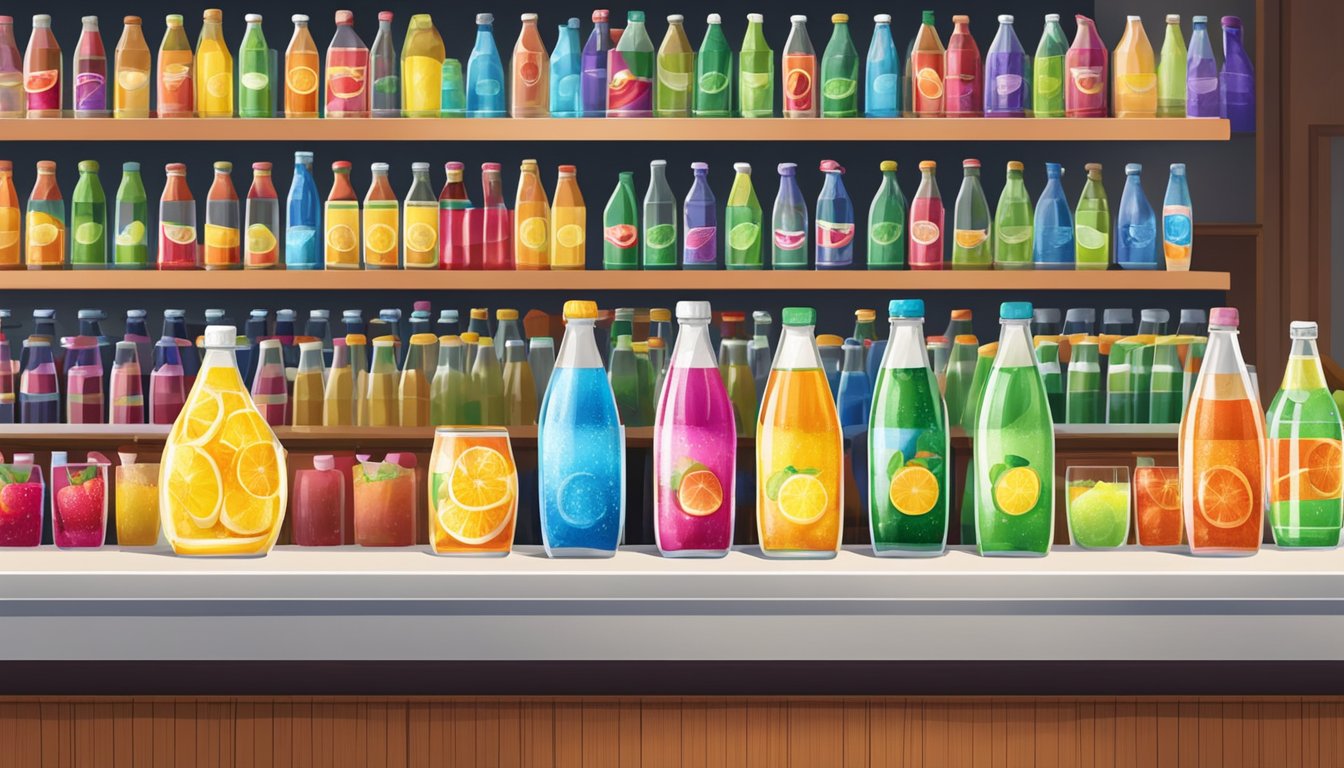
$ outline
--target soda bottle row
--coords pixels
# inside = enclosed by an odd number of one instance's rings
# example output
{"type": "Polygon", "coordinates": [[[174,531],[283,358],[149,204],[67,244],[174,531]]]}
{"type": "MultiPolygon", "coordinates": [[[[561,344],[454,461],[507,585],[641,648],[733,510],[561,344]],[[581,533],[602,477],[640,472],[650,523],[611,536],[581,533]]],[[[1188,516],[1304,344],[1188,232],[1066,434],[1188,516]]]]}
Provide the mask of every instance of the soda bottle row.
{"type": "MultiPolygon", "coordinates": [[[[548,53],[536,13],[524,13],[507,72],[495,40],[493,14],[476,14],[476,39],[465,64],[448,55],[430,14],[411,15],[399,58],[395,48],[392,11],[381,11],[371,49],[356,32],[353,12],[336,11],[336,30],[325,54],[325,74],[306,14],[292,15],[293,31],[282,59],[265,39],[261,14],[248,14],[236,66],[222,31],[222,11],[208,9],[194,54],[179,15],[169,15],[155,70],[139,17],[127,16],[114,56],[109,100],[107,59],[96,17],[86,16],[71,68],[75,117],[150,117],[152,81],[160,117],[467,117],[808,117],[1119,117],[1227,117],[1236,131],[1255,130],[1254,67],[1243,46],[1240,18],[1222,17],[1224,64],[1219,72],[1203,16],[1196,16],[1188,52],[1178,15],[1168,15],[1160,59],[1154,53],[1139,16],[1130,16],[1112,59],[1090,18],[1078,14],[1076,39],[1068,46],[1057,14],[1050,14],[1033,60],[1015,33],[1013,15],[999,15],[997,33],[983,58],[970,29],[970,16],[956,15],[946,49],[936,28],[934,11],[925,11],[902,61],[893,38],[891,15],[877,14],[862,77],[863,105],[860,109],[859,55],[845,13],[833,14],[831,37],[819,59],[808,33],[806,16],[795,15],[779,61],[784,103],[775,108],[776,57],[764,33],[764,15],[752,12],[739,52],[732,51],[718,13],[710,14],[699,51],[692,48],[681,14],[668,15],[664,39],[655,50],[643,11],[629,10],[624,29],[612,29],[609,10],[593,11],[591,33],[583,44],[578,17],[559,26],[553,49],[548,53]]],[[[65,67],[49,14],[36,15],[26,53],[20,60],[11,17],[0,17],[0,98],[0,116],[62,117],[65,67]]]]}

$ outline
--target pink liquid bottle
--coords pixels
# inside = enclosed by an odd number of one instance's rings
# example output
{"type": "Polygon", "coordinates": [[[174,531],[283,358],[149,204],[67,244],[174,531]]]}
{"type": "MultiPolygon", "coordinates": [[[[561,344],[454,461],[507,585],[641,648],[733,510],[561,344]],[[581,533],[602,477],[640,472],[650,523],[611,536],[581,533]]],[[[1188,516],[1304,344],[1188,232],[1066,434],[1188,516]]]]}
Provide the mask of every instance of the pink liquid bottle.
{"type": "Polygon", "coordinates": [[[915,270],[943,270],[944,249],[943,244],[943,234],[945,227],[945,212],[936,180],[936,163],[932,161],[922,161],[919,166],[923,178],[911,203],[908,250],[910,269],[915,270]]]}
{"type": "Polygon", "coordinates": [[[159,339],[154,348],[155,359],[150,381],[150,423],[171,425],[175,422],[185,402],[186,393],[185,378],[180,345],[176,339],[165,335],[159,339]]]}
{"type": "Polygon", "coordinates": [[[24,58],[23,86],[26,96],[27,117],[32,118],[58,118],[62,116],[64,78],[62,52],[52,31],[50,15],[40,14],[33,17],[33,27],[24,58]]]}
{"type": "Polygon", "coordinates": [[[66,401],[67,409],[66,422],[70,424],[104,424],[103,408],[104,404],[103,373],[97,337],[77,336],[66,341],[66,401]]]}
{"type": "Polygon", "coordinates": [[[284,426],[288,424],[288,390],[280,340],[272,338],[261,340],[259,347],[259,360],[251,387],[252,398],[263,418],[272,426],[284,426]]]}
{"type": "Polygon", "coordinates": [[[969,29],[969,16],[959,15],[953,17],[954,30],[948,41],[945,70],[945,97],[944,108],[946,117],[973,117],[982,115],[983,103],[983,62],[980,51],[969,29]]]}
{"type": "Polygon", "coordinates": [[[479,209],[472,209],[472,212],[480,211],[478,215],[482,267],[487,270],[514,270],[514,250],[512,244],[512,218],[504,196],[500,163],[484,163],[482,168],[483,206],[479,209]]]}
{"type": "Polygon", "coordinates": [[[734,486],[737,437],[733,410],[710,338],[711,307],[708,302],[681,301],[676,306],[679,329],[658,406],[654,435],[655,496],[654,501],[655,537],[660,552],[667,557],[720,557],[732,548],[735,502],[734,486]]]}
{"type": "Polygon", "coordinates": [[[0,505],[6,510],[5,524],[0,526],[0,547],[38,547],[41,542],[44,508],[44,486],[41,466],[34,464],[34,455],[29,452],[13,455],[13,464],[4,464],[4,456],[0,454],[0,505]]]}
{"type": "Polygon", "coordinates": [[[467,224],[468,211],[473,206],[468,196],[464,180],[464,163],[454,161],[445,164],[446,182],[439,197],[440,219],[440,268],[458,270],[473,268],[470,264],[470,240],[467,224]]]}
{"type": "Polygon", "coordinates": [[[25,100],[23,69],[23,59],[18,49],[13,29],[13,18],[9,16],[0,16],[0,118],[16,118],[24,116],[25,100]]]}
{"type": "Polygon", "coordinates": [[[1066,117],[1107,117],[1107,89],[1109,78],[1108,64],[1109,53],[1096,30],[1093,20],[1083,15],[1076,15],[1077,32],[1074,40],[1066,55],[1064,84],[1065,110],[1066,117]]]}
{"type": "Polygon", "coordinates": [[[300,546],[341,546],[344,542],[345,481],[342,472],[336,469],[334,456],[329,455],[314,456],[312,469],[298,470],[295,474],[295,492],[293,506],[293,544],[300,546]]]}
{"type": "Polygon", "coordinates": [[[74,59],[73,88],[73,105],[75,117],[106,117],[110,114],[106,78],[107,68],[106,55],[96,16],[87,16],[82,19],[82,29],[74,59]]]}
{"type": "Polygon", "coordinates": [[[135,341],[126,340],[116,343],[115,355],[110,382],[110,391],[109,424],[143,424],[145,420],[143,385],[139,355],[139,346],[135,341]]]}
{"type": "Polygon", "coordinates": [[[21,422],[27,424],[55,424],[60,422],[59,376],[51,342],[48,338],[33,336],[24,342],[26,362],[20,375],[18,399],[21,422]]]}

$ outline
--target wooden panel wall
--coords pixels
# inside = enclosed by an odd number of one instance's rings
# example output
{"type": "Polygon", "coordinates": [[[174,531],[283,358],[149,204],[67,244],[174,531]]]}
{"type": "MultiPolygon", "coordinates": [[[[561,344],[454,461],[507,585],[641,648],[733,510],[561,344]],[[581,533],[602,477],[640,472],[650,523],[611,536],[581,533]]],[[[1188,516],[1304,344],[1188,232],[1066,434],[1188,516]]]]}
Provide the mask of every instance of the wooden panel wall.
{"type": "Polygon", "coordinates": [[[228,698],[64,699],[0,699],[0,768],[12,766],[370,766],[621,766],[761,766],[767,768],[829,766],[1344,766],[1344,698],[1056,698],[914,698],[536,699],[228,698]]]}

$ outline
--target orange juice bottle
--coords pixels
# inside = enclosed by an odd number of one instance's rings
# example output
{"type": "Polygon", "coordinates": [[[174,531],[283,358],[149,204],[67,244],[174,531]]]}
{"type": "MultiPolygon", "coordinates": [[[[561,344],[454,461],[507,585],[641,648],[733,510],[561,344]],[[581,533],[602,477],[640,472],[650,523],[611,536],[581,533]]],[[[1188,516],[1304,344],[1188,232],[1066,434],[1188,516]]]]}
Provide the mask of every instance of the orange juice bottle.
{"type": "Polygon", "coordinates": [[[314,40],[309,30],[309,16],[295,13],[292,17],[294,32],[285,53],[285,70],[284,115],[288,118],[316,118],[318,114],[319,88],[319,54],[314,40]]]}
{"type": "Polygon", "coordinates": [[[398,395],[399,381],[395,352],[396,338],[392,336],[384,336],[374,339],[373,348],[372,366],[368,376],[367,398],[368,422],[361,421],[361,426],[392,427],[399,425],[398,395]]]}
{"type": "Polygon", "coordinates": [[[372,163],[372,181],[364,202],[363,220],[364,240],[364,262],[367,269],[397,269],[399,265],[398,240],[399,205],[388,178],[389,165],[385,163],[372,163]]]}
{"type": "Polygon", "coordinates": [[[3,160],[0,164],[0,270],[19,269],[22,265],[20,244],[22,223],[22,218],[19,200],[13,180],[13,161],[3,160]]]}
{"type": "Polygon", "coordinates": [[[550,207],[536,160],[529,159],[522,162],[516,200],[514,221],[515,268],[521,270],[549,270],[551,256],[550,249],[550,207]]]}
{"type": "Polygon", "coordinates": [[[944,84],[946,61],[946,52],[934,25],[934,11],[924,11],[921,25],[912,44],[907,67],[905,88],[907,95],[904,103],[909,105],[907,115],[918,117],[942,117],[944,113],[944,84]]]}
{"type": "Polygon", "coordinates": [[[149,49],[143,34],[141,18],[137,16],[125,16],[124,21],[124,32],[115,49],[115,69],[114,116],[118,118],[148,118],[150,111],[151,58],[149,49]]]}
{"type": "Polygon", "coordinates": [[[214,164],[215,177],[207,196],[205,217],[203,259],[206,270],[235,269],[241,267],[241,220],[239,199],[231,179],[232,163],[220,161],[214,164]]]}
{"type": "Polygon", "coordinates": [[[56,165],[54,161],[42,161],[37,164],[37,178],[28,202],[26,229],[27,229],[25,262],[29,270],[58,270],[63,268],[65,259],[66,221],[65,206],[55,177],[56,165]]]}
{"type": "Polygon", "coordinates": [[[829,558],[836,555],[841,542],[843,501],[842,466],[842,437],[838,416],[814,337],[816,314],[813,308],[790,307],[783,311],[784,334],[769,375],[757,422],[757,498],[758,532],[763,554],[770,557],[829,558]]]}
{"type": "Polygon", "coordinates": [[[1113,96],[1114,116],[1120,118],[1155,118],[1157,111],[1157,77],[1155,54],[1138,15],[1127,16],[1126,26],[1121,40],[1114,53],[1112,65],[1113,71],[1113,96]]]}
{"type": "Polygon", "coordinates": [[[196,110],[194,80],[195,58],[183,27],[182,15],[173,14],[166,17],[167,28],[159,49],[157,67],[157,117],[192,117],[196,110]]]}
{"type": "Polygon", "coordinates": [[[518,500],[518,476],[507,431],[499,428],[441,427],[436,432],[430,461],[429,494],[429,516],[430,542],[434,552],[441,555],[508,555],[513,542],[518,500]]]}
{"type": "Polygon", "coordinates": [[[1264,411],[1254,398],[1252,384],[1237,340],[1239,317],[1236,308],[1219,307],[1210,311],[1209,337],[1200,372],[1179,432],[1179,460],[1181,479],[1181,500],[1188,540],[1193,554],[1235,555],[1256,553],[1261,543],[1264,516],[1266,451],[1264,411]]]}
{"type": "Polygon", "coordinates": [[[430,165],[424,162],[417,162],[412,165],[413,182],[404,202],[403,233],[404,252],[403,263],[406,269],[437,269],[439,261],[438,241],[439,237],[439,207],[437,195],[431,188],[429,179],[430,165]]]}
{"type": "Polygon", "coordinates": [[[197,47],[194,89],[197,101],[196,110],[200,118],[228,118],[234,115],[234,73],[233,58],[223,34],[222,25],[222,11],[218,9],[207,9],[204,13],[204,20],[197,47]]]}
{"type": "Polygon", "coordinates": [[[580,270],[585,269],[586,207],[576,179],[576,167],[571,165],[561,165],[558,170],[558,180],[551,212],[551,269],[580,270]]]}
{"type": "Polygon", "coordinates": [[[206,351],[198,377],[168,435],[164,449],[159,483],[161,524],[166,537],[178,555],[265,555],[274,544],[282,527],[287,501],[286,452],[257,409],[239,373],[235,358],[236,328],[232,326],[208,326],[204,338],[206,351]]]}
{"type": "Polygon", "coordinates": [[[360,265],[360,219],[360,207],[359,200],[350,181],[351,163],[347,161],[338,161],[332,164],[333,183],[325,205],[325,263],[327,269],[358,269],[360,265]]]}
{"type": "Polygon", "coordinates": [[[404,367],[402,371],[398,390],[399,412],[399,422],[401,427],[422,427],[430,425],[430,379],[426,365],[429,350],[438,345],[438,337],[428,333],[412,335],[404,367]]]}

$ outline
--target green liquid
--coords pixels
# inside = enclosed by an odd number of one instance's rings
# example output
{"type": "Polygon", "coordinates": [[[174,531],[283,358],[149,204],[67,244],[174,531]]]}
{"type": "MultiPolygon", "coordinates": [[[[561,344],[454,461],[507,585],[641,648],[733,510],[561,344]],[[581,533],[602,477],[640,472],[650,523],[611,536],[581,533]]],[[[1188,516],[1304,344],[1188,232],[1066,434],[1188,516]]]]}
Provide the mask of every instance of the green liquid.
{"type": "Polygon", "coordinates": [[[941,552],[945,545],[948,523],[949,453],[944,425],[945,418],[934,375],[927,368],[884,369],[880,371],[873,400],[872,419],[869,432],[869,514],[874,548],[878,551],[941,552]],[[920,510],[900,511],[893,505],[890,491],[893,476],[907,467],[922,467],[933,474],[939,487],[939,496],[931,509],[921,514],[909,514],[920,510]]]}
{"type": "Polygon", "coordinates": [[[978,544],[981,554],[1045,554],[1049,549],[1053,533],[1054,455],[1053,431],[1044,387],[1036,366],[996,367],[990,374],[975,433],[975,508],[978,544]],[[1009,473],[1018,472],[1022,467],[1035,474],[1039,487],[1034,503],[1024,510],[1002,508],[997,500],[1003,486],[995,485],[1009,473]]]}

